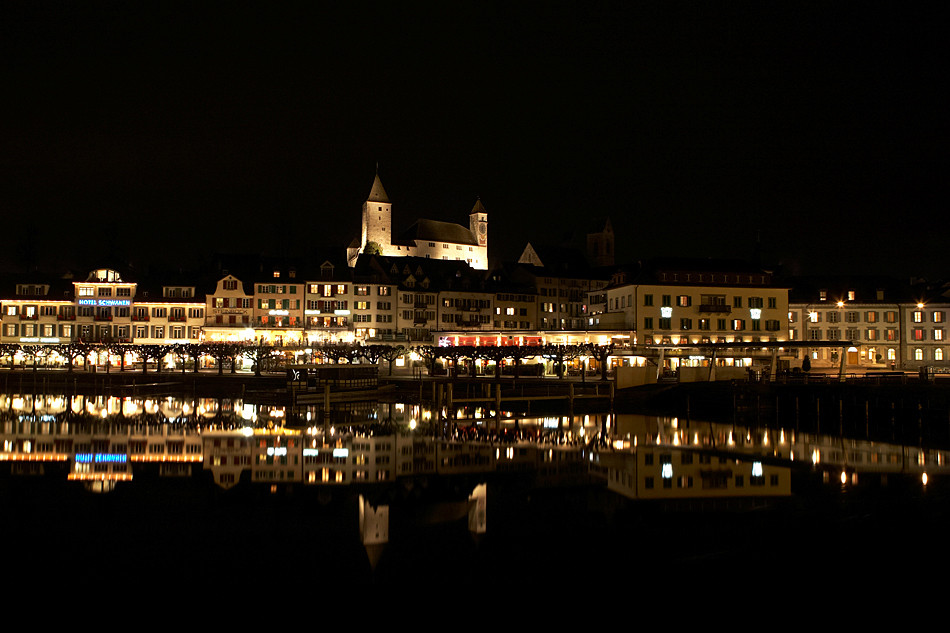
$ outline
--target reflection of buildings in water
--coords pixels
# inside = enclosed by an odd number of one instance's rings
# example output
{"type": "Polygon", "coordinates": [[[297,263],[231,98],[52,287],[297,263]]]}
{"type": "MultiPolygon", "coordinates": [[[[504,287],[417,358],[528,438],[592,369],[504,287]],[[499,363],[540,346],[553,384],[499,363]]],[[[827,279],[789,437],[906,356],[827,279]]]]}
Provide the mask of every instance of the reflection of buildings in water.
{"type": "Polygon", "coordinates": [[[598,462],[606,472],[609,487],[627,496],[638,498],[712,496],[765,496],[790,494],[790,482],[793,469],[821,470],[825,483],[834,480],[853,485],[859,483],[860,474],[907,474],[921,477],[924,483],[936,473],[948,473],[948,451],[774,429],[749,429],[730,425],[701,422],[685,422],[673,417],[652,417],[636,415],[617,415],[615,423],[614,452],[598,453],[598,462]]]}
{"type": "Polygon", "coordinates": [[[0,460],[16,464],[11,473],[42,474],[44,463],[58,463],[68,468],[68,479],[86,482],[121,482],[131,480],[135,469],[156,463],[161,476],[191,476],[200,470],[210,471],[218,484],[228,489],[244,479],[250,482],[333,486],[392,482],[401,477],[490,473],[530,475],[550,485],[594,477],[622,495],[637,498],[789,495],[793,468],[820,469],[830,481],[843,472],[847,482],[856,483],[860,473],[943,473],[947,467],[947,452],[779,430],[752,430],[723,425],[635,415],[593,415],[572,417],[522,418],[516,421],[462,420],[451,438],[436,439],[421,430],[438,416],[418,405],[346,403],[344,416],[351,424],[324,424],[317,415],[308,429],[285,429],[285,408],[250,404],[237,399],[122,398],[111,396],[0,395],[0,460]],[[611,437],[611,447],[598,449],[592,442],[603,431],[611,437]]]}
{"type": "Polygon", "coordinates": [[[682,447],[641,446],[629,451],[620,451],[610,454],[601,455],[600,464],[606,469],[608,488],[627,497],[637,499],[656,499],[785,496],[791,495],[791,469],[787,467],[696,452],[682,447]]]}

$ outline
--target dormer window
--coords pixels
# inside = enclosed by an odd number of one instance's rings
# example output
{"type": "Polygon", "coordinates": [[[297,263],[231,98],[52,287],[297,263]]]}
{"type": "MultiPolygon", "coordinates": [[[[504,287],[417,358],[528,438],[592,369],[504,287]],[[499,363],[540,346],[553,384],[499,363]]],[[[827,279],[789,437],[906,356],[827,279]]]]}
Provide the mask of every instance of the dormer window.
{"type": "Polygon", "coordinates": [[[826,301],[827,299],[827,291],[825,290],[820,290],[819,293],[819,300],[822,301],[826,301]]]}
{"type": "Polygon", "coordinates": [[[273,273],[273,277],[276,279],[280,277],[280,272],[276,270],[273,273]]]}
{"type": "Polygon", "coordinates": [[[847,293],[847,300],[850,301],[854,301],[855,299],[855,291],[850,289],[847,293]]]}

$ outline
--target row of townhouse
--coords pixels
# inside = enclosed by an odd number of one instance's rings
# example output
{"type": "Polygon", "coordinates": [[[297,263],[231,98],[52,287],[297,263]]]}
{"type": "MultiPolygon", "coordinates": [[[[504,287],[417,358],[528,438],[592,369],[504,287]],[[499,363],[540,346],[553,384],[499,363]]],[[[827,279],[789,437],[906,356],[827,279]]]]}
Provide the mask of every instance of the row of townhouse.
{"type": "Polygon", "coordinates": [[[542,326],[538,318],[540,306],[536,287],[529,282],[512,280],[501,274],[488,275],[461,262],[419,258],[372,255],[359,258],[354,267],[338,266],[324,260],[312,277],[302,276],[296,267],[272,266],[257,279],[244,280],[233,274],[226,274],[217,281],[214,292],[207,296],[205,334],[207,340],[233,340],[262,339],[278,345],[326,342],[378,341],[433,342],[443,333],[535,332],[542,326]]]}
{"type": "Polygon", "coordinates": [[[609,285],[588,295],[590,329],[627,331],[633,345],[685,345],[682,355],[688,355],[690,346],[713,344],[791,342],[781,355],[789,366],[799,366],[807,355],[814,367],[873,368],[917,369],[923,366],[950,368],[950,345],[946,328],[950,303],[942,288],[931,289],[880,278],[852,278],[842,279],[800,277],[777,283],[769,272],[738,262],[678,259],[663,259],[616,271],[609,285]]]}
{"type": "Polygon", "coordinates": [[[155,343],[194,342],[200,340],[205,320],[205,302],[199,298],[194,285],[167,285],[152,289],[141,288],[137,283],[123,280],[120,273],[110,268],[92,270],[84,280],[65,279],[39,283],[17,283],[13,297],[4,297],[0,303],[2,343],[69,343],[78,341],[155,343]]]}
{"type": "Polygon", "coordinates": [[[768,271],[737,261],[690,259],[659,259],[616,270],[608,278],[601,269],[541,266],[533,262],[506,265],[488,273],[471,269],[465,262],[371,255],[360,257],[355,266],[335,265],[328,259],[313,269],[282,263],[261,263],[253,273],[232,274],[223,269],[212,284],[185,282],[150,285],[129,281],[111,267],[92,270],[83,280],[63,279],[39,283],[15,283],[15,294],[0,301],[0,343],[134,342],[155,343],[264,340],[277,346],[329,342],[409,342],[451,344],[519,344],[550,342],[557,332],[611,332],[637,346],[693,346],[711,344],[795,342],[782,356],[801,362],[807,354],[815,366],[844,364],[848,367],[905,368],[950,365],[946,326],[950,303],[941,288],[928,290],[878,279],[837,280],[800,278],[779,284],[768,271]],[[826,344],[842,341],[842,351],[826,344]],[[823,343],[809,349],[808,341],[823,343]]]}
{"type": "MultiPolygon", "coordinates": [[[[950,368],[950,341],[946,327],[947,319],[950,315],[950,302],[941,288],[934,289],[877,278],[852,277],[844,279],[804,278],[796,280],[789,307],[789,338],[795,341],[849,341],[844,360],[846,367],[894,368],[915,369],[925,366],[950,368]]],[[[809,351],[813,365],[838,365],[842,360],[834,348],[822,348],[809,351]]]]}

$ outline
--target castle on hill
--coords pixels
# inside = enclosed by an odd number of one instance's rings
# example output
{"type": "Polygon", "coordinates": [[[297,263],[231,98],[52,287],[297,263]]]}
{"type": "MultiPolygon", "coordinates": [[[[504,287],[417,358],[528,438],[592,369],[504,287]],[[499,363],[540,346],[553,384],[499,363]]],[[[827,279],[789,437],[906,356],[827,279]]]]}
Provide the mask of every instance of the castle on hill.
{"type": "Polygon", "coordinates": [[[455,261],[466,261],[472,269],[488,270],[488,224],[487,213],[481,201],[477,200],[469,215],[468,227],[458,224],[426,219],[419,219],[396,237],[393,233],[392,220],[392,204],[377,173],[368,197],[362,208],[362,232],[360,241],[354,240],[347,250],[348,263],[352,267],[361,253],[379,254],[386,256],[410,256],[455,261]]]}

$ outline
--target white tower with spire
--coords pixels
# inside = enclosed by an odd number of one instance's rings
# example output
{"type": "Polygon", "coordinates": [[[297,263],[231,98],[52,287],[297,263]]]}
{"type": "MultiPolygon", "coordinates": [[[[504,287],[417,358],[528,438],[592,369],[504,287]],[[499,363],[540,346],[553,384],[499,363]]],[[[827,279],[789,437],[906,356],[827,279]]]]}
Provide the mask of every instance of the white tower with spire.
{"type": "Polygon", "coordinates": [[[391,248],[392,240],[392,228],[391,203],[385,190],[382,185],[377,171],[369,196],[362,208],[362,231],[360,252],[364,251],[368,243],[372,242],[378,245],[382,253],[387,254],[391,248]]]}

